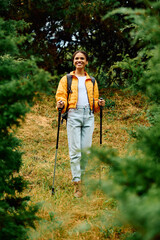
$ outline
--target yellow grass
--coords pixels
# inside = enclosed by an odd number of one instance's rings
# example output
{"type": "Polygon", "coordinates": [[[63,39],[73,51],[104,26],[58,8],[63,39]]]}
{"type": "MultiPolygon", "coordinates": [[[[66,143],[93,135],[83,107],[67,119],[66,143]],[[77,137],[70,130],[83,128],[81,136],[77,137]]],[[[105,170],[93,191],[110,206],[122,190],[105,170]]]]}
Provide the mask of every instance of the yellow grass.
{"type": "MultiPolygon", "coordinates": [[[[118,228],[114,227],[113,221],[114,217],[117,213],[116,202],[106,196],[98,190],[90,195],[85,186],[85,195],[80,199],[73,198],[73,186],[71,180],[70,162],[68,152],[67,136],[65,123],[61,124],[60,134],[55,183],[55,194],[51,197],[51,192],[53,177],[55,154],[57,131],[57,112],[55,108],[55,101],[54,96],[42,96],[42,101],[37,101],[35,105],[27,116],[25,122],[22,124],[17,133],[18,138],[23,139],[22,149],[24,152],[21,173],[29,183],[28,189],[24,190],[24,195],[29,195],[33,203],[41,202],[42,205],[38,214],[42,219],[41,223],[37,223],[37,227],[36,231],[30,230],[30,239],[46,240],[53,239],[63,239],[68,240],[72,239],[76,240],[89,239],[95,240],[102,239],[122,239],[122,233],[131,230],[129,227],[118,228]]],[[[121,156],[127,153],[127,145],[132,141],[128,134],[127,129],[131,130],[138,125],[148,125],[145,114],[147,106],[144,100],[140,95],[134,96],[130,96],[128,92],[124,92],[117,90],[110,89],[103,93],[107,98],[115,102],[116,106],[112,109],[104,109],[103,114],[103,145],[109,146],[118,150],[121,156]]],[[[100,146],[99,141],[99,113],[95,117],[95,129],[93,139],[93,146],[100,146]]],[[[102,178],[104,175],[104,171],[107,171],[107,167],[101,164],[102,172],[102,178]]],[[[95,172],[95,178],[99,178],[98,167],[95,172]]]]}

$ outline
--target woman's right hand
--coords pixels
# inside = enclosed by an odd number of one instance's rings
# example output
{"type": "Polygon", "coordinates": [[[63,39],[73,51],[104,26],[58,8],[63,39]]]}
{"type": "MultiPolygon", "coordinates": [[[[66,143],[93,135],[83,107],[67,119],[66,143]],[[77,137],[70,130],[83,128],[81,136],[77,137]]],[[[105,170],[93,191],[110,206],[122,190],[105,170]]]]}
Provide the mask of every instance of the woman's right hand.
{"type": "Polygon", "coordinates": [[[58,110],[59,108],[63,109],[64,106],[64,102],[61,100],[57,102],[57,106],[58,110]]]}

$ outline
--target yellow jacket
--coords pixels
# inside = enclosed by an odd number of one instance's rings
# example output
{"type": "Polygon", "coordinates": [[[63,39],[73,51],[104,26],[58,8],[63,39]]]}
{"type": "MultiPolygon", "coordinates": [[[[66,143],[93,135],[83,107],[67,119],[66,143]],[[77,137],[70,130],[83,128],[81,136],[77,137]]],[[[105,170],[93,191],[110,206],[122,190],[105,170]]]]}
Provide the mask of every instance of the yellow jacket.
{"type": "MultiPolygon", "coordinates": [[[[89,102],[91,110],[93,110],[93,91],[94,93],[94,111],[97,112],[98,112],[100,108],[98,104],[98,102],[99,95],[98,86],[96,80],[94,86],[94,92],[93,89],[93,84],[89,75],[85,72],[86,77],[86,81],[85,81],[88,97],[89,102]]],[[[56,101],[62,100],[64,103],[64,107],[62,111],[63,114],[66,110],[67,104],[67,77],[66,75],[62,77],[59,83],[58,88],[56,94],[56,101]]],[[[71,87],[72,93],[69,94],[68,103],[68,109],[72,108],[76,108],[76,106],[78,99],[78,79],[75,75],[75,71],[73,71],[69,74],[73,75],[71,87]]]]}

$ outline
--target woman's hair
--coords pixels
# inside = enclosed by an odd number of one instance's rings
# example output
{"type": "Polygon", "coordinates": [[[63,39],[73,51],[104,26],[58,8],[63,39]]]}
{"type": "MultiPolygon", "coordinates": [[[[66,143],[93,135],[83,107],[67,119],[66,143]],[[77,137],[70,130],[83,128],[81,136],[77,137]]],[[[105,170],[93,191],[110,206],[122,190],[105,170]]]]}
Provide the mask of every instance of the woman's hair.
{"type": "Polygon", "coordinates": [[[72,57],[72,60],[74,60],[74,56],[75,57],[77,53],[81,53],[85,55],[87,62],[89,59],[88,55],[85,51],[81,50],[79,50],[75,52],[72,57]]]}

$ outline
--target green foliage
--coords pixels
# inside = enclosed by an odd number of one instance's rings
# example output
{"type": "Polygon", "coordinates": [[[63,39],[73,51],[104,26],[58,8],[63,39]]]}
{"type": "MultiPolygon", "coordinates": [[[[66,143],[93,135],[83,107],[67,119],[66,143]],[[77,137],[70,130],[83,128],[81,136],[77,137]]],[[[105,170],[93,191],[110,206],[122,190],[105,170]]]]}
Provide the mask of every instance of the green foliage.
{"type": "Polygon", "coordinates": [[[147,117],[150,123],[153,125],[158,123],[160,114],[160,106],[158,105],[153,105],[147,112],[147,117]]]}
{"type": "Polygon", "coordinates": [[[138,152],[135,156],[127,156],[121,159],[114,150],[106,149],[102,151],[101,149],[92,149],[91,158],[95,159],[96,157],[102,161],[102,162],[110,165],[110,172],[107,181],[102,181],[101,186],[102,190],[108,195],[117,199],[119,204],[119,208],[123,214],[123,217],[121,217],[121,223],[130,223],[138,233],[140,237],[139,239],[155,239],[159,234],[160,225],[159,224],[160,220],[159,215],[160,208],[159,203],[160,191],[159,187],[160,183],[160,178],[159,151],[160,145],[159,143],[160,133],[157,132],[157,125],[156,127],[151,128],[149,132],[145,130],[139,134],[139,139],[136,145],[133,150],[138,152]],[[155,135],[155,138],[151,137],[155,135]]]}
{"type": "Polygon", "coordinates": [[[141,57],[138,56],[132,59],[130,58],[128,54],[124,56],[122,61],[114,63],[110,68],[107,74],[111,87],[113,84],[117,84],[117,86],[121,86],[132,90],[134,91],[138,91],[140,90],[139,81],[144,71],[146,63],[142,61],[141,57]]]}
{"type": "Polygon", "coordinates": [[[147,1],[139,1],[147,4],[145,9],[141,9],[123,8],[117,9],[106,15],[104,18],[105,19],[115,14],[119,14],[123,16],[127,20],[131,21],[131,24],[126,26],[121,29],[122,32],[126,30],[126,28],[130,28],[130,34],[132,41],[132,45],[136,45],[140,47],[136,57],[132,58],[128,55],[125,56],[121,62],[116,62],[110,69],[109,73],[110,78],[124,83],[129,86],[136,91],[138,90],[142,90],[153,100],[159,103],[160,95],[160,86],[159,81],[160,77],[159,68],[160,45],[159,44],[160,40],[159,19],[159,4],[157,1],[153,1],[150,3],[147,1]]]}
{"type": "Polygon", "coordinates": [[[115,69],[119,68],[122,75],[121,79],[126,81],[122,74],[128,72],[127,82],[126,84],[130,85],[137,91],[143,91],[155,105],[148,111],[148,115],[151,125],[150,127],[140,127],[134,130],[131,134],[136,138],[136,142],[128,149],[128,153],[123,157],[119,157],[114,149],[99,149],[101,150],[92,149],[91,158],[96,158],[110,166],[110,172],[106,174],[107,180],[103,180],[101,186],[102,190],[108,195],[118,200],[118,206],[121,213],[120,223],[125,224],[130,224],[133,228],[135,233],[125,235],[123,239],[144,240],[156,240],[160,238],[160,206],[159,202],[160,194],[160,157],[159,153],[160,145],[160,116],[159,112],[160,86],[160,74],[159,70],[160,48],[159,10],[160,4],[156,1],[138,1],[143,3],[147,3],[144,9],[138,9],[124,8],[118,9],[106,16],[110,16],[117,13],[125,15],[125,18],[131,20],[134,27],[131,32],[131,36],[133,37],[133,44],[137,43],[141,37],[142,42],[139,42],[140,46],[137,56],[134,58],[129,58],[129,55],[125,56],[122,62],[116,62],[111,68],[112,77],[115,69]]]}
{"type": "MultiPolygon", "coordinates": [[[[27,234],[29,227],[35,227],[34,221],[38,219],[36,215],[39,206],[30,204],[29,197],[21,197],[21,193],[27,185],[22,176],[19,175],[19,171],[22,163],[22,153],[19,149],[21,143],[15,136],[15,132],[21,121],[24,120],[26,114],[34,103],[34,99],[39,92],[45,92],[49,91],[48,79],[50,79],[50,75],[43,70],[39,69],[36,64],[34,58],[26,60],[23,56],[24,51],[21,51],[21,44],[24,48],[25,43],[30,37],[19,33],[29,26],[23,21],[16,21],[10,20],[6,21],[0,17],[0,50],[1,54],[0,59],[0,140],[0,216],[0,239],[26,239],[28,238],[27,234]]],[[[3,7],[6,7],[5,1],[3,7]]]]}

